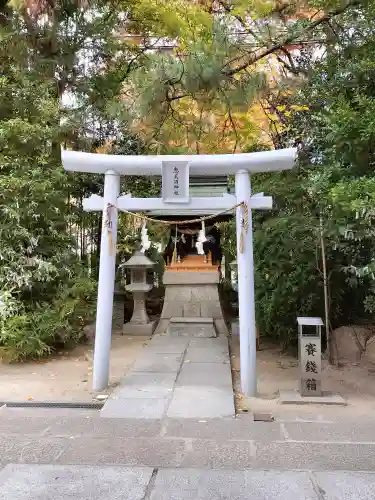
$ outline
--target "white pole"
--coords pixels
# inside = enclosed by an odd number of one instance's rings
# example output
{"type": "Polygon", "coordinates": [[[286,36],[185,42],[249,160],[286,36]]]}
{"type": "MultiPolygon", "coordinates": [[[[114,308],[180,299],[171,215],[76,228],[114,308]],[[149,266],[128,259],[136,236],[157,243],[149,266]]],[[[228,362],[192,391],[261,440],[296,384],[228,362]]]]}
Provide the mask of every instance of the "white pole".
{"type": "Polygon", "coordinates": [[[115,172],[110,170],[105,173],[103,201],[104,205],[101,240],[99,278],[97,305],[95,340],[93,370],[93,391],[98,392],[108,387],[112,325],[113,303],[115,279],[116,250],[117,234],[117,209],[116,204],[120,188],[120,176],[115,172]]]}
{"type": "MultiPolygon", "coordinates": [[[[248,396],[256,396],[257,391],[256,368],[256,334],[255,311],[254,276],[252,226],[251,210],[248,208],[247,229],[245,226],[246,220],[242,206],[236,208],[237,257],[238,273],[239,320],[240,336],[240,363],[241,389],[244,394],[248,396]]],[[[251,185],[249,173],[244,170],[239,170],[235,176],[235,188],[237,203],[244,202],[249,206],[251,193],[251,185]]]]}

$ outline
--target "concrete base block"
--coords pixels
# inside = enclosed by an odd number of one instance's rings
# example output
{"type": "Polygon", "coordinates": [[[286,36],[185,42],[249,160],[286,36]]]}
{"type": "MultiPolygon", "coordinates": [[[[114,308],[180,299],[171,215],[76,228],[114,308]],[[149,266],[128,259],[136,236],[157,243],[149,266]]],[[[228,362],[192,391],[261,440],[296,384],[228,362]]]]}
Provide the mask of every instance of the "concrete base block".
{"type": "Polygon", "coordinates": [[[339,395],[323,391],[321,396],[302,396],[298,391],[288,390],[290,391],[284,390],[286,391],[280,391],[279,396],[279,404],[294,404],[298,405],[309,404],[341,405],[344,406],[348,403],[339,395]]]}
{"type": "Polygon", "coordinates": [[[130,322],[123,325],[123,330],[122,330],[124,335],[137,336],[150,336],[152,335],[154,331],[156,326],[156,322],[155,321],[145,324],[134,324],[130,323],[130,322]]]}

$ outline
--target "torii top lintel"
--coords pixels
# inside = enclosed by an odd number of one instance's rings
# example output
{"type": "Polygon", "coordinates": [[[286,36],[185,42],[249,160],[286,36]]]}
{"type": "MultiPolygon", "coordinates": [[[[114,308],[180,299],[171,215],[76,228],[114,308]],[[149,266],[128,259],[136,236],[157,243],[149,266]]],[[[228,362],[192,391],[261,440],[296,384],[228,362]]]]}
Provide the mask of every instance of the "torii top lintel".
{"type": "Polygon", "coordinates": [[[243,169],[251,173],[287,170],[293,167],[296,155],[296,148],[288,148],[277,150],[249,153],[206,155],[165,155],[135,156],[99,154],[64,150],[62,152],[62,161],[65,170],[90,173],[105,173],[110,170],[122,175],[144,175],[161,176],[163,162],[185,162],[189,164],[190,174],[209,175],[229,175],[243,169]]]}

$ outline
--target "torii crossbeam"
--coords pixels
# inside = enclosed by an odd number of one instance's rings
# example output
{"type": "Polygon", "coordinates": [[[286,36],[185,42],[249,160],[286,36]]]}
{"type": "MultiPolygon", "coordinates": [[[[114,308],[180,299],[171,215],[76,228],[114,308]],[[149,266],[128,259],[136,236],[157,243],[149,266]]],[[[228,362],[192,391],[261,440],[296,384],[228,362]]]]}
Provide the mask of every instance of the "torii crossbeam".
{"type": "Polygon", "coordinates": [[[256,371],[256,338],[252,225],[251,209],[272,209],[272,198],[261,194],[251,196],[250,173],[268,172],[292,169],[297,151],[291,148],[280,150],[240,154],[196,155],[127,156],[98,154],[70,151],[62,151],[62,159],[65,170],[105,174],[103,197],[93,195],[83,201],[84,209],[107,212],[111,207],[111,218],[103,217],[100,260],[93,375],[93,392],[104,390],[108,386],[114,288],[115,280],[115,252],[117,236],[117,213],[122,210],[132,212],[166,209],[172,214],[180,209],[198,211],[209,214],[229,209],[237,204],[236,213],[239,310],[241,386],[242,393],[255,397],[257,388],[256,371]],[[189,174],[204,175],[235,175],[235,195],[224,194],[220,197],[198,198],[189,196],[189,174]],[[163,198],[132,198],[131,195],[119,196],[121,175],[148,175],[162,176],[163,184],[163,198]]]}

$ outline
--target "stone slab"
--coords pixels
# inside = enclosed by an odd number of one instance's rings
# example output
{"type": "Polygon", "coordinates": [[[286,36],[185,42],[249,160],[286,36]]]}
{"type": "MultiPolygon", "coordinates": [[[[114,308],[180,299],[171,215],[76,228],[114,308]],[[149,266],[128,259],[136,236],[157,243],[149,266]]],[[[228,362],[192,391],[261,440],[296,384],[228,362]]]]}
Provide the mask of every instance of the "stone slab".
{"type": "Polygon", "coordinates": [[[177,337],[174,338],[168,337],[170,341],[170,344],[164,343],[151,343],[143,348],[140,354],[141,356],[144,353],[149,353],[172,354],[183,354],[189,341],[186,338],[184,344],[175,342],[181,338],[177,337]]]}
{"type": "MultiPolygon", "coordinates": [[[[146,350],[152,350],[162,352],[161,350],[164,346],[165,350],[164,352],[169,352],[169,350],[175,349],[178,351],[175,353],[183,353],[189,344],[189,338],[179,338],[181,337],[172,338],[166,333],[158,335],[154,334],[151,341],[148,345],[143,348],[146,350]]],[[[168,322],[169,325],[169,319],[168,322]]]]}
{"type": "Polygon", "coordinates": [[[324,500],[374,500],[375,484],[375,474],[371,473],[337,472],[316,472],[314,475],[324,500]]]}
{"type": "Polygon", "coordinates": [[[221,307],[220,301],[218,296],[216,300],[202,300],[200,304],[200,313],[202,317],[223,318],[223,313],[221,307]]]}
{"type": "Polygon", "coordinates": [[[25,437],[29,435],[32,436],[39,435],[43,435],[45,431],[48,427],[48,423],[42,418],[37,418],[30,416],[22,416],[22,414],[16,412],[17,418],[15,418],[14,412],[10,412],[10,416],[7,409],[7,413],[1,414],[0,421],[0,435],[8,436],[13,433],[18,434],[21,428],[25,437]]]}
{"type": "Polygon", "coordinates": [[[209,418],[234,417],[235,413],[233,393],[231,389],[208,387],[176,387],[173,394],[172,400],[168,409],[167,414],[169,418],[209,418]]]}
{"type": "Polygon", "coordinates": [[[173,323],[171,322],[168,329],[168,334],[172,336],[186,336],[199,337],[212,338],[216,337],[216,330],[213,324],[209,325],[205,323],[197,323],[191,324],[183,322],[179,323],[173,323]]]}
{"type": "Polygon", "coordinates": [[[301,472],[240,471],[222,471],[189,469],[185,470],[175,470],[159,470],[155,480],[154,488],[151,493],[150,500],[258,500],[288,500],[292,499],[305,500],[318,500],[307,473],[301,472]]]}
{"type": "Polygon", "coordinates": [[[171,397],[177,374],[175,373],[147,373],[131,372],[120,380],[120,387],[117,388],[112,395],[111,399],[119,399],[138,398],[142,399],[147,398],[166,398],[171,397]]]}
{"type": "Polygon", "coordinates": [[[123,335],[140,336],[151,336],[156,327],[156,323],[155,321],[142,325],[129,323],[123,324],[122,331],[123,335]]]}
{"type": "Polygon", "coordinates": [[[183,302],[179,300],[170,300],[166,296],[164,300],[163,309],[161,314],[161,318],[165,318],[169,320],[171,317],[176,316],[182,316],[183,314],[183,310],[185,302],[183,302]]]}
{"type": "Polygon", "coordinates": [[[62,464],[97,465],[121,465],[125,466],[168,467],[180,467],[183,460],[186,454],[186,445],[185,441],[181,439],[155,438],[142,438],[121,440],[116,437],[108,439],[96,439],[82,437],[70,441],[70,445],[62,455],[58,458],[58,463],[62,464]]]}
{"type": "Polygon", "coordinates": [[[375,462],[375,446],[363,443],[361,444],[355,443],[351,444],[306,442],[283,442],[261,443],[255,442],[256,452],[256,460],[253,465],[253,468],[262,469],[299,469],[319,471],[325,470],[330,471],[334,470],[373,471],[375,462]]]}
{"type": "Polygon", "coordinates": [[[218,286],[215,284],[205,284],[191,287],[191,300],[195,302],[202,303],[202,302],[219,303],[219,297],[218,286]]]}
{"type": "Polygon", "coordinates": [[[141,385],[137,387],[122,387],[115,390],[111,396],[109,400],[117,400],[122,399],[126,400],[133,399],[160,399],[169,398],[172,396],[173,388],[164,387],[158,386],[148,386],[141,385]]]}
{"type": "Polygon", "coordinates": [[[178,376],[177,381],[177,386],[184,386],[222,388],[232,391],[232,382],[231,369],[229,364],[212,363],[206,362],[208,363],[184,363],[178,376]]]}
{"type": "Polygon", "coordinates": [[[220,280],[218,271],[200,272],[185,272],[165,271],[163,277],[163,285],[174,285],[178,286],[185,285],[200,285],[215,284],[219,284],[220,280]]]}
{"type": "Polygon", "coordinates": [[[286,390],[284,391],[280,391],[279,396],[279,404],[294,404],[298,405],[309,404],[339,405],[345,406],[347,404],[345,400],[338,394],[334,394],[323,391],[322,396],[302,396],[298,391],[290,390],[286,390]]]}
{"type": "Polygon", "coordinates": [[[337,422],[333,424],[331,422],[330,424],[322,422],[286,422],[283,424],[289,439],[297,441],[315,441],[348,442],[370,442],[375,444],[375,425],[373,424],[365,423],[361,421],[361,424],[355,423],[345,423],[337,422]]]}
{"type": "Polygon", "coordinates": [[[219,336],[213,339],[195,338],[190,339],[189,346],[190,347],[196,347],[215,348],[219,346],[224,347],[225,346],[228,350],[228,339],[227,337],[223,335],[219,335],[219,336]]]}
{"type": "Polygon", "coordinates": [[[240,470],[249,469],[253,469],[254,460],[254,456],[252,444],[248,441],[200,440],[193,440],[191,444],[191,448],[185,456],[181,465],[183,467],[193,467],[211,469],[224,469],[228,468],[240,470]]]}
{"type": "Polygon", "coordinates": [[[165,353],[153,352],[145,351],[136,361],[131,368],[131,372],[144,372],[167,373],[177,373],[180,368],[182,360],[182,355],[173,353],[165,353]]]}
{"type": "Polygon", "coordinates": [[[127,438],[146,437],[155,437],[160,434],[162,423],[161,419],[150,419],[132,418],[122,419],[102,418],[98,415],[97,417],[80,419],[74,418],[64,418],[53,421],[47,421],[48,428],[45,434],[47,436],[63,437],[72,438],[84,436],[94,438],[111,438],[115,437],[119,439],[127,438]]]}
{"type": "Polygon", "coordinates": [[[165,293],[165,300],[173,302],[177,301],[183,303],[189,302],[192,298],[192,288],[191,286],[187,286],[181,285],[183,286],[171,286],[166,288],[165,293]]]}
{"type": "Polygon", "coordinates": [[[213,318],[205,317],[172,317],[170,321],[172,322],[170,323],[174,323],[199,324],[201,323],[206,324],[210,324],[212,325],[214,321],[213,318]]]}
{"type": "Polygon", "coordinates": [[[146,490],[152,474],[152,469],[146,468],[129,469],[122,467],[91,467],[47,465],[42,466],[22,465],[8,465],[0,474],[0,499],[15,500],[64,500],[68,499],[81,500],[142,500],[145,496],[146,490]]]}
{"type": "Polygon", "coordinates": [[[190,303],[185,303],[183,306],[183,311],[182,316],[185,317],[192,317],[196,318],[201,316],[201,306],[200,302],[188,302],[190,303]]]}
{"type": "Polygon", "coordinates": [[[51,463],[62,453],[69,444],[67,440],[49,437],[40,437],[32,439],[21,435],[22,436],[0,437],[0,465],[5,465],[11,463],[23,462],[30,463],[51,463]]]}
{"type": "Polygon", "coordinates": [[[208,363],[206,362],[215,363],[220,363],[229,364],[230,362],[228,354],[228,350],[224,347],[225,348],[215,347],[210,348],[202,347],[192,347],[187,349],[185,357],[185,360],[189,360],[191,362],[208,363]]]}
{"type": "Polygon", "coordinates": [[[147,398],[149,399],[131,398],[127,399],[123,398],[119,399],[108,399],[100,413],[100,416],[104,418],[129,418],[136,419],[134,418],[147,419],[161,419],[164,415],[169,403],[168,398],[147,398]]]}
{"type": "Polygon", "coordinates": [[[166,420],[165,436],[204,439],[231,440],[253,440],[269,442],[283,440],[284,438],[280,428],[280,424],[276,422],[268,423],[255,422],[247,418],[231,418],[191,419],[175,419],[170,418],[166,420]]]}

